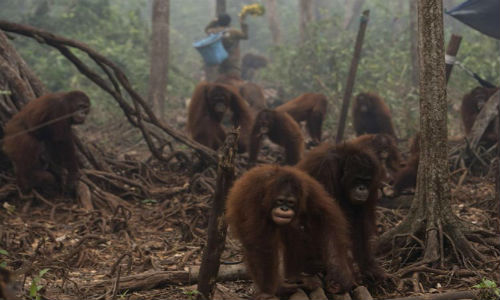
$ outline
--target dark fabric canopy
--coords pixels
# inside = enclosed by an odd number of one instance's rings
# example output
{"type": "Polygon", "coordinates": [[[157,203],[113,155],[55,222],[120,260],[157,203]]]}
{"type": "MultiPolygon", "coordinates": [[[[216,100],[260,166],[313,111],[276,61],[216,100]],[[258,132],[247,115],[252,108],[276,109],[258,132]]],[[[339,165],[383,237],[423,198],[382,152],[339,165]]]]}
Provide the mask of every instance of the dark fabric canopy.
{"type": "Polygon", "coordinates": [[[497,39],[500,39],[500,0],[468,0],[463,3],[446,12],[446,13],[460,21],[484,34],[497,39]]]}

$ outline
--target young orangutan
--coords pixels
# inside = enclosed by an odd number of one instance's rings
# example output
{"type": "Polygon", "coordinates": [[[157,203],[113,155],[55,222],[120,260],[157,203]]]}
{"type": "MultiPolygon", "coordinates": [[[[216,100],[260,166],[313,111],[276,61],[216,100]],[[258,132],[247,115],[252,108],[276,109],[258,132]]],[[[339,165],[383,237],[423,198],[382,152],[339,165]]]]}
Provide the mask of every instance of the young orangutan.
{"type": "Polygon", "coordinates": [[[300,160],[304,149],[304,140],[299,125],[286,113],[275,111],[277,110],[264,109],[259,112],[255,119],[249,142],[249,161],[252,165],[257,159],[261,141],[263,136],[267,135],[271,141],[283,147],[285,152],[285,164],[294,165],[300,160]]]}

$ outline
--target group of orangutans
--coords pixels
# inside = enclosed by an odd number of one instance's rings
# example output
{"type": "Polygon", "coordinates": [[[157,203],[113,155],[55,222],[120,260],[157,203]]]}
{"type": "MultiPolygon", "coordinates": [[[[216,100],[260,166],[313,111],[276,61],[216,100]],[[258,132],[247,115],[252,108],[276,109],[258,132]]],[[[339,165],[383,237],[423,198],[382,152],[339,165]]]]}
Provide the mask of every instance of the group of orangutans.
{"type": "MultiPolygon", "coordinates": [[[[284,280],[298,280],[303,273],[324,273],[323,282],[330,293],[346,292],[359,282],[372,282],[386,279],[386,274],[375,258],[376,216],[375,211],[382,183],[391,183],[396,194],[415,187],[419,160],[420,134],[411,139],[409,155],[404,163],[397,145],[397,139],[389,108],[380,96],[372,93],[360,93],[355,97],[352,110],[353,125],[357,138],[337,144],[321,143],[321,130],[327,107],[327,100],[324,95],[312,93],[304,94],[273,109],[268,108],[257,85],[234,88],[220,83],[214,84],[204,84],[197,86],[205,89],[204,93],[195,92],[189,110],[188,129],[194,139],[214,149],[221,145],[224,135],[220,116],[212,115],[218,101],[233,112],[232,122],[241,126],[242,147],[249,152],[250,169],[235,182],[228,195],[226,205],[226,218],[234,235],[241,241],[249,272],[256,285],[258,299],[271,299],[277,295],[284,280]],[[264,164],[254,167],[263,136],[284,149],[286,166],[264,164]],[[228,99],[210,98],[210,89],[223,88],[233,93],[228,99]],[[305,120],[307,131],[314,147],[305,154],[304,137],[299,124],[305,120]],[[198,129],[211,133],[200,139],[194,134],[198,129]],[[205,122],[192,117],[201,114],[212,122],[205,122]],[[241,115],[251,119],[235,120],[235,116],[241,115]],[[196,107],[192,104],[204,102],[196,107]]],[[[461,111],[467,134],[481,108],[496,89],[477,88],[463,98],[461,111]]],[[[484,141],[496,143],[496,133],[492,124],[483,136],[484,141]]]]}
{"type": "MultiPolygon", "coordinates": [[[[321,143],[322,126],[327,108],[327,99],[323,94],[307,93],[274,108],[267,107],[261,88],[255,84],[247,82],[236,86],[223,83],[201,83],[195,88],[188,112],[187,130],[193,139],[212,149],[218,149],[225,140],[224,115],[230,115],[230,123],[241,128],[239,152],[249,152],[250,167],[256,164],[260,146],[264,136],[284,149],[286,166],[274,165],[259,165],[244,173],[234,184],[227,197],[226,218],[235,236],[241,241],[249,272],[257,287],[258,299],[271,299],[277,294],[285,278],[290,280],[299,279],[302,273],[324,273],[323,281],[329,292],[336,293],[349,290],[358,283],[383,279],[387,276],[375,257],[376,218],[375,211],[382,182],[392,183],[397,194],[415,185],[419,156],[419,134],[412,139],[408,160],[403,164],[389,110],[381,97],[371,93],[360,93],[355,97],[353,105],[353,124],[357,138],[337,144],[321,143]],[[314,147],[306,153],[300,122],[304,122],[314,147]]],[[[90,99],[81,91],[46,94],[27,103],[3,128],[2,150],[13,163],[21,192],[52,186],[62,190],[74,186],[79,177],[79,165],[72,126],[83,123],[90,110],[90,99]]],[[[477,88],[464,96],[461,111],[465,129],[468,135],[480,109],[496,89],[477,88]]],[[[487,144],[496,142],[496,128],[491,124],[482,137],[487,144]]]]}

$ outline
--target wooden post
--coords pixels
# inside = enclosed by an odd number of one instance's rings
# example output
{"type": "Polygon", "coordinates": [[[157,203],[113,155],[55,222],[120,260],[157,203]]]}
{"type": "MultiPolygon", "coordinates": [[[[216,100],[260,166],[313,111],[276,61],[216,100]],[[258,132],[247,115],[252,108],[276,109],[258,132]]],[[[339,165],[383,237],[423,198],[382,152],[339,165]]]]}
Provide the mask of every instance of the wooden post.
{"type": "Polygon", "coordinates": [[[358,65],[360,60],[362,47],[364,36],[369,18],[369,10],[365,10],[362,15],[360,22],[360,26],[358,32],[356,40],[354,52],[344,94],[341,113],[339,121],[337,134],[336,139],[337,144],[342,141],[345,127],[350,100],[352,93],[356,74],[358,65]]]}
{"type": "Polygon", "coordinates": [[[459,49],[462,38],[462,36],[458,35],[452,34],[448,44],[447,47],[445,56],[446,68],[446,83],[448,83],[451,72],[453,68],[454,62],[459,49]]]}
{"type": "Polygon", "coordinates": [[[232,184],[235,176],[233,160],[236,155],[236,150],[238,142],[239,132],[238,129],[229,133],[222,148],[219,153],[219,158],[216,187],[207,232],[207,244],[204,249],[198,279],[198,290],[200,293],[197,299],[211,299],[216,281],[220,265],[220,258],[224,248],[227,229],[227,224],[224,217],[225,203],[228,191],[232,184]]]}
{"type": "Polygon", "coordinates": [[[226,13],[226,0],[216,0],[216,17],[223,13],[226,13]]]}
{"type": "Polygon", "coordinates": [[[470,132],[466,137],[470,144],[469,145],[472,149],[476,149],[486,129],[492,121],[493,122],[498,112],[499,100],[500,90],[498,90],[492,95],[491,95],[483,106],[481,110],[477,115],[473,125],[470,132]]]}

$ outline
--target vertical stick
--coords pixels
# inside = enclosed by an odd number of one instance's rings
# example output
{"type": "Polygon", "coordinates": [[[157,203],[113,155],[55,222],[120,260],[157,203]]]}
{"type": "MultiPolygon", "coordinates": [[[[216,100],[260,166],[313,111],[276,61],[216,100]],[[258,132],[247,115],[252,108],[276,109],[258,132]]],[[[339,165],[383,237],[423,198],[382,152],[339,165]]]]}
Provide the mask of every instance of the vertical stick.
{"type": "Polygon", "coordinates": [[[447,46],[445,57],[446,66],[446,83],[448,83],[451,72],[453,68],[454,62],[459,49],[462,38],[462,36],[458,35],[452,34],[449,42],[447,46]]]}
{"type": "Polygon", "coordinates": [[[233,160],[236,155],[236,150],[238,142],[239,132],[238,129],[229,133],[219,154],[219,158],[216,187],[207,231],[208,232],[207,243],[203,253],[198,279],[198,290],[200,293],[197,299],[211,299],[219,270],[220,262],[220,258],[224,248],[227,229],[227,225],[224,218],[225,203],[228,191],[232,184],[235,176],[233,160]]]}
{"type": "Polygon", "coordinates": [[[336,141],[338,143],[342,141],[345,127],[350,100],[352,93],[356,75],[358,65],[360,60],[362,47],[364,36],[369,18],[369,10],[365,10],[362,15],[360,22],[360,26],[358,32],[356,40],[354,52],[344,94],[342,108],[337,132],[336,141]]]}
{"type": "Polygon", "coordinates": [[[218,16],[223,13],[226,13],[226,1],[224,0],[216,0],[216,16],[218,16]]]}

